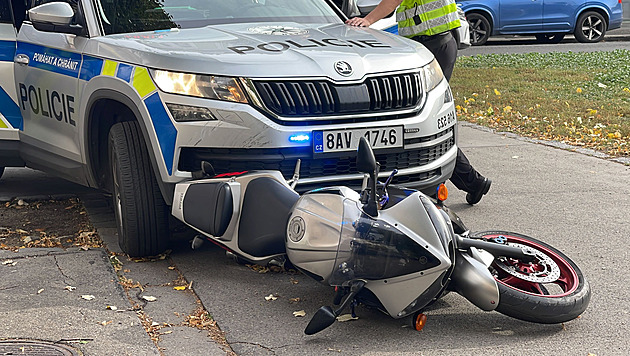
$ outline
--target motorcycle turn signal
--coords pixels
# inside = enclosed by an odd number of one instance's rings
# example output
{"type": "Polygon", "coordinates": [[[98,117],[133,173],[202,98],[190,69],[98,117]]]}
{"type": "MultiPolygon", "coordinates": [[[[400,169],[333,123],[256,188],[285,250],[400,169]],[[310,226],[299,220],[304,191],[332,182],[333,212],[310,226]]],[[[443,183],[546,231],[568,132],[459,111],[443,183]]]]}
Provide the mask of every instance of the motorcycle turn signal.
{"type": "Polygon", "coordinates": [[[412,322],[412,326],[413,326],[415,330],[420,331],[423,329],[426,324],[427,320],[427,316],[423,313],[417,312],[413,317],[412,322]]]}

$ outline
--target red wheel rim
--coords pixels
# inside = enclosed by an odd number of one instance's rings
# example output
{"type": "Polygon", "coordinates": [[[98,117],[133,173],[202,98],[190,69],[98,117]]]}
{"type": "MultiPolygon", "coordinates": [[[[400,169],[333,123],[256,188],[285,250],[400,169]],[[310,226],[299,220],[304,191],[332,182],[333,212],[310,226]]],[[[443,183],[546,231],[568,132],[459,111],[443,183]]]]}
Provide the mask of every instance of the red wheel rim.
{"type": "MultiPolygon", "coordinates": [[[[502,234],[483,235],[483,239],[506,238],[508,243],[515,243],[527,246],[546,256],[555,263],[554,269],[557,268],[560,276],[544,283],[537,282],[535,277],[530,280],[522,279],[532,275],[542,275],[543,279],[550,276],[545,276],[547,267],[540,261],[532,263],[526,263],[512,259],[505,259],[501,261],[516,271],[508,274],[502,267],[499,267],[495,261],[492,266],[494,268],[493,275],[498,282],[507,287],[518,290],[521,292],[547,298],[559,298],[573,293],[579,287],[579,278],[575,270],[567,260],[548,247],[525,238],[517,236],[502,234]],[[523,278],[518,278],[519,273],[523,278]]],[[[557,269],[554,273],[558,273],[557,269]]]]}

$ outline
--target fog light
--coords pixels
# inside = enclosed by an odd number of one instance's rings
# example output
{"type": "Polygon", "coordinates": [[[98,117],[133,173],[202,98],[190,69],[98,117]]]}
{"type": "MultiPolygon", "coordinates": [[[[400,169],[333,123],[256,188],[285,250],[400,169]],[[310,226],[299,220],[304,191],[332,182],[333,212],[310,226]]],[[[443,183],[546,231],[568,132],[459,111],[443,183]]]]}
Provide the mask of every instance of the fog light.
{"type": "Polygon", "coordinates": [[[174,120],[179,122],[200,121],[215,121],[217,120],[212,114],[209,109],[203,107],[199,107],[176,104],[168,103],[166,104],[174,120]]]}

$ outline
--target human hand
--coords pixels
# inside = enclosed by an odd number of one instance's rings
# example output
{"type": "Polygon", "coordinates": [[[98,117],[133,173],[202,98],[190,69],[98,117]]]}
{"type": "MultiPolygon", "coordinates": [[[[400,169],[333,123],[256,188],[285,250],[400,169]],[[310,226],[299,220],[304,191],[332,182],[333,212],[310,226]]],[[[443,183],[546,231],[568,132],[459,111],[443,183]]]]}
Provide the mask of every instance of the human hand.
{"type": "Polygon", "coordinates": [[[352,26],[363,27],[367,27],[371,25],[371,23],[367,20],[365,18],[357,17],[353,17],[355,18],[348,19],[345,23],[352,26]]]}

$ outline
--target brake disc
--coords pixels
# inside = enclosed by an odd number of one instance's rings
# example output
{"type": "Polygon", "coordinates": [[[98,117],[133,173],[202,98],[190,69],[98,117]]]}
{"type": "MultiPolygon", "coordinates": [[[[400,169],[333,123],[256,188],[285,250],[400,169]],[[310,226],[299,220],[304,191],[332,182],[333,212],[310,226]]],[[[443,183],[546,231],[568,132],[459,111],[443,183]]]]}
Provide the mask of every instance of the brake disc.
{"type": "Polygon", "coordinates": [[[509,274],[520,279],[534,283],[550,283],[556,281],[560,276],[560,269],[556,263],[548,256],[542,252],[532,248],[529,246],[517,243],[508,243],[507,245],[514,247],[526,249],[533,252],[537,260],[537,262],[530,264],[521,264],[526,268],[526,272],[518,268],[521,263],[513,264],[510,262],[515,260],[504,258],[496,259],[495,262],[497,267],[509,274]]]}

